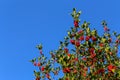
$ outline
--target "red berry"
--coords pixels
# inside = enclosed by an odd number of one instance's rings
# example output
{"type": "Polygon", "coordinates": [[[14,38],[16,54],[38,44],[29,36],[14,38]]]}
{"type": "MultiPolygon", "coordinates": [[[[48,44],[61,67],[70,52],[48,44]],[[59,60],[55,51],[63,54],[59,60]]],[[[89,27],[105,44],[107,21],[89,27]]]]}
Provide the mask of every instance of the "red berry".
{"type": "Polygon", "coordinates": [[[40,50],[40,54],[42,54],[42,50],[40,50]]]}
{"type": "Polygon", "coordinates": [[[85,73],[83,73],[83,76],[86,77],[88,75],[85,73]]]}
{"type": "Polygon", "coordinates": [[[69,49],[68,51],[68,48],[64,48],[65,53],[68,53],[69,49]]]}
{"type": "Polygon", "coordinates": [[[80,36],[79,40],[82,41],[84,40],[84,36],[80,36]]]}
{"type": "Polygon", "coordinates": [[[111,42],[112,40],[113,39],[109,38],[108,41],[111,42]]]}
{"type": "Polygon", "coordinates": [[[50,75],[48,74],[46,74],[46,76],[49,80],[50,79],[50,75]]]}
{"type": "Polygon", "coordinates": [[[99,74],[100,73],[104,73],[105,70],[102,68],[98,70],[97,73],[99,74]]]}
{"type": "Polygon", "coordinates": [[[37,66],[37,63],[36,62],[32,63],[35,65],[33,66],[37,66]]]}
{"type": "Polygon", "coordinates": [[[74,74],[78,72],[77,71],[76,68],[73,72],[74,74]]]}
{"type": "Polygon", "coordinates": [[[85,40],[88,41],[89,41],[90,37],[91,36],[86,36],[85,40]]]}
{"type": "Polygon", "coordinates": [[[90,48],[89,51],[91,53],[93,53],[95,49],[94,48],[90,48]]]}
{"type": "Polygon", "coordinates": [[[114,66],[111,64],[107,67],[108,69],[108,71],[113,72],[116,68],[116,66],[114,66]]]}
{"type": "Polygon", "coordinates": [[[85,57],[83,57],[82,60],[85,61],[88,59],[85,57]]]}
{"type": "Polygon", "coordinates": [[[78,35],[79,34],[83,33],[83,30],[79,30],[81,31],[78,31],[78,35]]]}
{"type": "Polygon", "coordinates": [[[70,56],[72,55],[68,53],[67,56],[71,57],[70,56]]]}
{"type": "Polygon", "coordinates": [[[93,36],[92,35],[92,40],[95,41],[97,41],[97,38],[93,36]]]}
{"type": "Polygon", "coordinates": [[[65,68],[64,67],[63,71],[65,74],[67,72],[65,68]]]}
{"type": "Polygon", "coordinates": [[[69,74],[70,71],[70,68],[66,68],[66,70],[69,74]]]}
{"type": "Polygon", "coordinates": [[[34,80],[40,80],[40,77],[36,77],[36,79],[34,80]]]}
{"type": "Polygon", "coordinates": [[[85,71],[88,71],[88,68],[84,68],[85,71]]]}
{"type": "Polygon", "coordinates": [[[72,44],[75,44],[75,40],[70,40],[71,45],[72,44]]]}
{"type": "Polygon", "coordinates": [[[112,55],[112,52],[109,52],[110,55],[112,55]]]}
{"type": "Polygon", "coordinates": [[[79,27],[79,25],[78,21],[75,20],[74,22],[74,26],[77,27],[79,27]]]}
{"type": "Polygon", "coordinates": [[[119,43],[119,40],[117,38],[116,43],[119,43]]]}
{"type": "Polygon", "coordinates": [[[80,46],[80,42],[78,41],[75,42],[76,47],[79,47],[80,46]]]}
{"type": "Polygon", "coordinates": [[[44,66],[42,66],[41,71],[44,71],[45,67],[44,69],[44,66]]]}
{"type": "Polygon", "coordinates": [[[69,80],[69,78],[66,78],[66,80],[69,80]]]}
{"type": "Polygon", "coordinates": [[[99,49],[98,52],[101,53],[102,51],[103,50],[99,49]]]}
{"type": "Polygon", "coordinates": [[[105,45],[102,43],[100,43],[99,46],[102,47],[105,45]]]}
{"type": "Polygon", "coordinates": [[[70,68],[64,68],[63,71],[65,73],[69,73],[70,72],[70,68]]]}
{"type": "Polygon", "coordinates": [[[93,58],[97,55],[94,53],[93,53],[91,54],[91,58],[93,58]]]}
{"type": "Polygon", "coordinates": [[[37,66],[40,67],[41,65],[40,61],[39,63],[38,61],[37,66]]]}
{"type": "Polygon", "coordinates": [[[105,25],[104,27],[104,31],[108,31],[108,29],[105,25]]]}
{"type": "Polygon", "coordinates": [[[73,59],[76,61],[78,61],[78,58],[73,59]]]}

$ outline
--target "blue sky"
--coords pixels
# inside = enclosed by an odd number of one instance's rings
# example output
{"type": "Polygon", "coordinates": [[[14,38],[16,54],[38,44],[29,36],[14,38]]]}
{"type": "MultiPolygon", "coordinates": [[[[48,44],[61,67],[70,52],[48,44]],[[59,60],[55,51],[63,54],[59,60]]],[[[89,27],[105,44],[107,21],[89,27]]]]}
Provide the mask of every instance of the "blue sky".
{"type": "Polygon", "coordinates": [[[120,24],[119,26],[120,20],[120,11],[119,6],[120,0],[67,0],[18,0],[0,0],[0,80],[33,80],[34,76],[33,75],[33,70],[35,69],[29,61],[32,58],[37,56],[39,52],[35,47],[37,44],[42,43],[44,47],[44,52],[46,56],[50,50],[54,50],[58,48],[59,44],[59,40],[63,40],[64,36],[67,35],[67,31],[72,25],[73,27],[73,21],[71,16],[70,15],[71,12],[74,7],[82,11],[81,17],[80,17],[82,22],[85,20],[90,22],[92,27],[96,28],[96,29],[100,30],[101,34],[102,27],[100,24],[102,20],[106,20],[108,23],[109,28],[118,32],[120,31],[120,24]]]}

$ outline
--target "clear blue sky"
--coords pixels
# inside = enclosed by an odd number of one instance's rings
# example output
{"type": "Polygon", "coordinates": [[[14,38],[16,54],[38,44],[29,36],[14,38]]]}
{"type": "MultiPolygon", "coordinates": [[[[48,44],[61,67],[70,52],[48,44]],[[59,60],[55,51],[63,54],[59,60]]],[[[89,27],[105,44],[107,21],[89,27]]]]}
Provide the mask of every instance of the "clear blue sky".
{"type": "Polygon", "coordinates": [[[0,80],[33,80],[34,76],[33,75],[33,69],[35,69],[29,61],[29,60],[38,55],[38,51],[35,47],[37,44],[42,43],[44,47],[44,52],[46,56],[50,50],[52,50],[57,49],[59,44],[59,40],[63,40],[64,36],[68,33],[66,31],[73,25],[72,22],[73,22],[71,17],[70,14],[72,10],[73,7],[77,8],[77,10],[82,10],[81,21],[85,20],[91,22],[91,27],[93,27],[100,30],[101,32],[102,27],[100,23],[104,18],[108,23],[108,25],[111,30],[114,30],[118,32],[120,31],[120,0],[67,0],[18,0],[0,0],[0,80]]]}

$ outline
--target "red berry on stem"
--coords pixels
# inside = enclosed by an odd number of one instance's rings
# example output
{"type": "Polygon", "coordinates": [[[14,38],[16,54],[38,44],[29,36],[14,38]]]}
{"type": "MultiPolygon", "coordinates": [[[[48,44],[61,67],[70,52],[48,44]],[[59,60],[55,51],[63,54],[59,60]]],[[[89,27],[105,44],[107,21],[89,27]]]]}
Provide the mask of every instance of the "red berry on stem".
{"type": "Polygon", "coordinates": [[[79,47],[80,46],[80,42],[78,41],[76,41],[75,44],[76,47],[79,47]]]}
{"type": "Polygon", "coordinates": [[[92,35],[92,40],[95,41],[97,41],[97,38],[93,36],[92,35]]]}
{"type": "Polygon", "coordinates": [[[105,45],[102,43],[100,43],[99,46],[102,47],[105,45]]]}
{"type": "Polygon", "coordinates": [[[91,53],[93,53],[95,49],[94,48],[90,48],[89,51],[91,53]]]}
{"type": "Polygon", "coordinates": [[[119,40],[117,38],[116,43],[119,43],[119,40]]]}
{"type": "Polygon", "coordinates": [[[65,73],[69,73],[70,72],[70,68],[64,68],[63,71],[65,73]]]}
{"type": "Polygon", "coordinates": [[[40,77],[36,77],[36,79],[34,80],[40,80],[40,77]]]}
{"type": "Polygon", "coordinates": [[[88,75],[85,73],[83,73],[83,76],[86,77],[88,75]]]}
{"type": "Polygon", "coordinates": [[[70,40],[71,45],[72,44],[75,44],[75,40],[70,40]]]}
{"type": "Polygon", "coordinates": [[[107,67],[108,69],[108,71],[113,72],[114,72],[114,71],[116,68],[116,66],[114,66],[111,64],[107,67]]]}
{"type": "Polygon", "coordinates": [[[91,58],[93,58],[97,55],[94,53],[93,53],[91,54],[91,58]]]}
{"type": "Polygon", "coordinates": [[[78,58],[73,59],[76,61],[78,61],[78,58]]]}
{"type": "Polygon", "coordinates": [[[85,40],[88,41],[89,41],[90,37],[91,36],[86,36],[85,40]]]}
{"type": "Polygon", "coordinates": [[[45,71],[43,70],[45,69],[43,65],[41,68],[41,71],[45,71]]]}
{"type": "Polygon", "coordinates": [[[74,23],[74,25],[76,28],[80,26],[79,25],[78,21],[75,20],[74,23]]]}
{"type": "Polygon", "coordinates": [[[69,74],[70,71],[70,68],[66,68],[66,70],[69,74]]]}
{"type": "Polygon", "coordinates": [[[104,31],[108,31],[108,29],[105,25],[104,27],[104,31]]]}
{"type": "Polygon", "coordinates": [[[68,48],[64,48],[65,53],[68,53],[69,49],[68,51],[68,48]]]}
{"type": "Polygon", "coordinates": [[[79,40],[82,41],[84,40],[84,36],[80,36],[79,40]]]}
{"type": "Polygon", "coordinates": [[[69,53],[66,55],[70,57],[72,55],[69,53]]]}
{"type": "Polygon", "coordinates": [[[110,38],[107,40],[110,42],[112,42],[112,39],[110,38]]]}
{"type": "Polygon", "coordinates": [[[83,30],[79,30],[81,31],[78,31],[78,35],[79,34],[83,33],[83,30]]]}
{"type": "Polygon", "coordinates": [[[66,80],[69,80],[67,77],[66,80]]]}
{"type": "Polygon", "coordinates": [[[84,68],[85,71],[89,71],[88,70],[87,66],[86,68],[84,68]]]}
{"type": "Polygon", "coordinates": [[[32,63],[35,65],[33,66],[37,66],[37,63],[36,62],[32,63]]]}
{"type": "Polygon", "coordinates": [[[40,67],[41,65],[40,61],[39,63],[38,61],[37,66],[40,67]]]}
{"type": "Polygon", "coordinates": [[[63,71],[65,74],[67,72],[65,68],[64,67],[63,71]]]}
{"type": "Polygon", "coordinates": [[[104,73],[105,69],[104,71],[104,68],[102,68],[97,71],[98,74],[103,73],[104,73]]]}

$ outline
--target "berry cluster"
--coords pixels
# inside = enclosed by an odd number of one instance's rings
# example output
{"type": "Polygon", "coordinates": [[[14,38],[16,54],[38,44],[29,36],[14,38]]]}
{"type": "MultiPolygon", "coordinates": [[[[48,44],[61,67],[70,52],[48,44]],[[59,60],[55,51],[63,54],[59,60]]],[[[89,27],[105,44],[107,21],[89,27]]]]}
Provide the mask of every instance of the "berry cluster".
{"type": "Polygon", "coordinates": [[[59,75],[59,71],[62,70],[64,74],[64,76],[60,78],[56,79],[63,80],[109,80],[107,79],[114,80],[120,80],[120,58],[116,55],[118,54],[118,50],[120,43],[120,34],[118,34],[115,32],[114,31],[111,35],[110,29],[108,27],[106,22],[104,21],[102,22],[103,28],[104,31],[103,36],[98,35],[98,33],[96,29],[91,30],[89,26],[91,24],[85,21],[84,22],[83,24],[79,25],[80,23],[79,17],[81,13],[82,12],[76,12],[76,10],[74,7],[72,14],[71,14],[74,20],[74,27],[70,28],[72,29],[68,31],[68,35],[64,38],[66,40],[62,41],[64,42],[60,41],[60,45],[58,49],[59,50],[52,51],[50,52],[51,58],[49,59],[46,58],[48,57],[45,57],[42,51],[42,45],[38,45],[37,47],[40,51],[40,57],[31,60],[34,66],[39,68],[39,71],[34,71],[35,77],[36,75],[36,80],[44,79],[46,78],[50,80],[55,80],[54,77],[55,76],[59,75]],[[55,67],[54,64],[60,64],[59,66],[55,67]],[[52,77],[51,72],[55,74],[52,77]],[[69,50],[69,46],[73,48],[69,50]]]}

